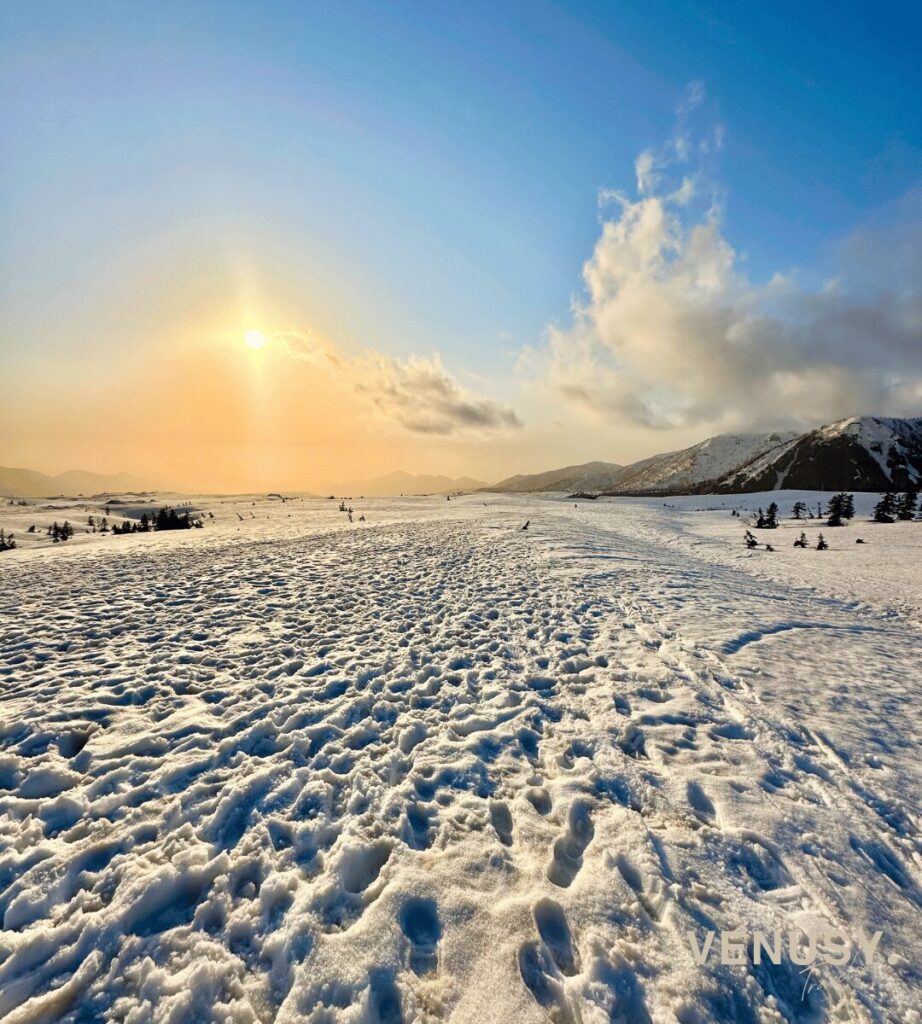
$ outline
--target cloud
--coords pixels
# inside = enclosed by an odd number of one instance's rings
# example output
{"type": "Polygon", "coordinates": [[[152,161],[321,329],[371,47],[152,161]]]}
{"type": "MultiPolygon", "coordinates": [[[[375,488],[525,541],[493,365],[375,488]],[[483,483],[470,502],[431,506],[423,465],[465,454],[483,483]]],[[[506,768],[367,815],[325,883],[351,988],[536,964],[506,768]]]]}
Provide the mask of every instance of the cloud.
{"type": "Polygon", "coordinates": [[[635,172],[638,192],[642,194],[652,192],[657,183],[657,176],[655,170],[655,156],[651,150],[644,150],[637,158],[635,162],[635,172]]]}
{"type": "Polygon", "coordinates": [[[918,414],[922,383],[922,192],[916,191],[845,241],[836,254],[823,287],[807,288],[796,275],[777,274],[763,284],[750,282],[723,230],[722,190],[708,163],[724,134],[721,126],[692,131],[689,118],[705,104],[700,82],[689,88],[678,107],[676,132],[662,148],[645,150],[636,160],[637,196],[605,192],[610,212],[583,272],[586,291],[567,327],[549,329],[546,349],[529,354],[524,362],[573,407],[593,417],[659,429],[708,425],[722,430],[757,424],[808,423],[856,413],[918,414]]]}
{"type": "Polygon", "coordinates": [[[415,434],[446,436],[465,434],[481,434],[522,427],[521,421],[510,407],[489,399],[477,397],[461,387],[444,366],[438,353],[428,358],[414,357],[403,360],[375,351],[366,352],[354,358],[343,357],[328,343],[307,331],[289,330],[275,335],[286,354],[325,369],[348,383],[358,396],[367,400],[368,407],[379,420],[415,434]]]}
{"type": "Polygon", "coordinates": [[[703,104],[706,98],[706,88],[705,83],[701,80],[692,80],[686,87],[679,99],[676,110],[679,117],[687,116],[703,104]]]}
{"type": "Polygon", "coordinates": [[[382,413],[413,433],[447,435],[470,431],[480,432],[521,427],[521,422],[513,409],[488,399],[476,398],[460,387],[446,371],[437,355],[430,358],[413,358],[403,361],[376,353],[363,359],[360,374],[355,384],[357,392],[368,396],[382,413]]]}

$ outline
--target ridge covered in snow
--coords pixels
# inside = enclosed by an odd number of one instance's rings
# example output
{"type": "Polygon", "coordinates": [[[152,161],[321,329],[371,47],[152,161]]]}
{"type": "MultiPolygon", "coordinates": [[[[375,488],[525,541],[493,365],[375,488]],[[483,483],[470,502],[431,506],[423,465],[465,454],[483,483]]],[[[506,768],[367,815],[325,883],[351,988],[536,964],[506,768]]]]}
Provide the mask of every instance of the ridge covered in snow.
{"type": "Polygon", "coordinates": [[[773,433],[722,434],[680,451],[663,454],[628,467],[617,488],[624,492],[646,492],[668,490],[676,493],[693,491],[701,485],[718,478],[740,465],[774,450],[797,437],[796,432],[773,433]]]}
{"type": "Polygon", "coordinates": [[[592,491],[601,491],[617,486],[625,467],[615,463],[596,461],[536,474],[521,474],[505,479],[487,490],[499,492],[522,493],[583,490],[592,491]]]}
{"type": "Polygon", "coordinates": [[[788,488],[867,490],[902,489],[918,487],[922,474],[922,418],[850,417],[818,428],[720,477],[714,489],[729,493],[743,491],[788,488]]]}
{"type": "Polygon", "coordinates": [[[802,434],[796,431],[761,433],[720,434],[682,450],[658,454],[626,466],[597,462],[536,474],[514,476],[493,486],[491,491],[525,493],[573,490],[590,490],[613,494],[731,493],[782,488],[876,490],[917,486],[922,476],[922,418],[850,417],[802,434]]]}

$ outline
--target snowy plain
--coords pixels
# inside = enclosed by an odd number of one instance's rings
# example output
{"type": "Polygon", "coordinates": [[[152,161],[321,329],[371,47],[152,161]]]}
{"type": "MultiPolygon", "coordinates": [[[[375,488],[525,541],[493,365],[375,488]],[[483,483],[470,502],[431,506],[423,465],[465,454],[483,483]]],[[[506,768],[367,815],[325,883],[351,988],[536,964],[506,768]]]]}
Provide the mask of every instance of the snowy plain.
{"type": "Polygon", "coordinates": [[[857,519],[843,530],[787,520],[792,502],[826,497],[778,491],[772,495],[589,500],[493,495],[356,500],[351,524],[333,500],[197,497],[192,504],[210,516],[203,530],[119,537],[81,532],[58,546],[25,528],[100,514],[93,501],[3,506],[0,522],[22,545],[0,556],[0,1020],[90,1022],[521,1022],[657,1024],[922,1021],[919,922],[922,894],[920,719],[922,632],[922,523],[868,524],[873,495],[856,495],[857,519]],[[791,928],[801,943],[829,928],[882,934],[876,956],[798,967],[785,945],[781,962],[697,963],[688,935],[791,928]],[[777,550],[744,548],[742,516],[776,499],[783,528],[758,535],[777,550]],[[813,545],[822,528],[831,550],[791,547],[802,527],[813,545]]]}

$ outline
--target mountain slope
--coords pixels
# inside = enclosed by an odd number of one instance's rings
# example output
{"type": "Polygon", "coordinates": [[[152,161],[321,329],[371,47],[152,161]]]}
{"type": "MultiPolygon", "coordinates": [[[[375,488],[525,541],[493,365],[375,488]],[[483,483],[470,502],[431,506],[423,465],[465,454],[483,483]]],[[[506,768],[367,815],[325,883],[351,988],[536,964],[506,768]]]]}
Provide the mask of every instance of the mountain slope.
{"type": "Polygon", "coordinates": [[[802,435],[761,456],[741,465],[717,478],[712,489],[722,492],[758,491],[782,488],[830,490],[876,491],[890,488],[898,490],[918,486],[922,480],[922,417],[903,419],[880,417],[850,417],[822,427],[802,435]]]}
{"type": "Polygon", "coordinates": [[[899,490],[922,485],[922,418],[850,417],[802,434],[795,432],[720,434],[686,449],[655,455],[627,466],[599,461],[541,473],[509,477],[488,490],[520,493],[585,490],[615,494],[731,493],[786,488],[817,490],[899,490]]]}
{"type": "Polygon", "coordinates": [[[617,487],[625,467],[616,464],[604,462],[590,462],[585,464],[564,467],[559,469],[536,474],[521,474],[506,479],[484,490],[498,492],[529,493],[551,491],[601,491],[617,487]]]}
{"type": "Polygon", "coordinates": [[[736,468],[775,450],[798,437],[795,432],[780,433],[746,434],[728,434],[718,435],[685,449],[648,458],[626,468],[616,489],[621,493],[630,492],[648,493],[657,492],[688,493],[730,472],[736,468]]]}
{"type": "Polygon", "coordinates": [[[353,481],[341,486],[340,490],[344,493],[354,495],[358,494],[381,497],[420,494],[445,493],[481,489],[486,486],[484,482],[468,477],[452,478],[442,475],[413,475],[400,470],[383,476],[362,481],[353,481]]]}
{"type": "Polygon", "coordinates": [[[155,485],[126,473],[101,474],[78,470],[72,470],[53,476],[28,469],[0,467],[0,494],[16,497],[45,497],[61,495],[75,496],[80,494],[89,495],[106,492],[115,493],[147,491],[156,489],[155,485]]]}
{"type": "Polygon", "coordinates": [[[613,493],[687,492],[798,436],[794,433],[780,434],[759,434],[719,435],[685,449],[656,455],[626,466],[604,462],[593,462],[542,473],[509,477],[488,490],[521,493],[580,490],[613,493]]]}

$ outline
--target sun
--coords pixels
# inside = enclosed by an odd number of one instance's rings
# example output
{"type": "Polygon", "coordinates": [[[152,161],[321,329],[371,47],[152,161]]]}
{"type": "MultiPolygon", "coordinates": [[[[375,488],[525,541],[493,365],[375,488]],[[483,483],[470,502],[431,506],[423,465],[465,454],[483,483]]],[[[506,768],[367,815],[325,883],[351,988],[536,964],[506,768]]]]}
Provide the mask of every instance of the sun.
{"type": "Polygon", "coordinates": [[[262,332],[257,330],[247,330],[244,334],[244,341],[247,346],[254,350],[259,350],[264,348],[268,340],[262,332]]]}

